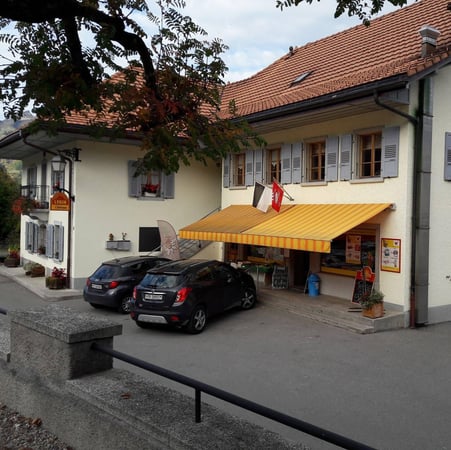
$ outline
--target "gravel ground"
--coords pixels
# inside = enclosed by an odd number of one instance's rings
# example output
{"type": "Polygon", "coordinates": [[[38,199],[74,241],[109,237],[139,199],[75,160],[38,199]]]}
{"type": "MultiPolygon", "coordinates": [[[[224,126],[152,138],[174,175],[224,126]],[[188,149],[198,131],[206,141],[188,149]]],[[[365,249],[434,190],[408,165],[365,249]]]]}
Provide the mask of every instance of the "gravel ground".
{"type": "Polygon", "coordinates": [[[74,450],[73,448],[60,441],[56,436],[46,430],[43,425],[41,419],[37,418],[29,418],[21,416],[19,413],[13,411],[6,406],[0,403],[0,450],[74,450]]]}

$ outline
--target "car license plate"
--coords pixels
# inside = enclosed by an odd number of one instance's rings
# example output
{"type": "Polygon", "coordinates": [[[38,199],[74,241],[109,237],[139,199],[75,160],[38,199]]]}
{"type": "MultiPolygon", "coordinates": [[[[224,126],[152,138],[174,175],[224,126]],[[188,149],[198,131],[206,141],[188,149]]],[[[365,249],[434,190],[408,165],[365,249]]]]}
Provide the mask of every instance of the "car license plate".
{"type": "Polygon", "coordinates": [[[165,318],[161,316],[149,315],[140,314],[138,317],[138,321],[150,323],[157,323],[166,324],[167,322],[165,318]]]}
{"type": "Polygon", "coordinates": [[[162,300],[163,296],[162,294],[145,294],[144,297],[145,300],[162,300]]]}
{"type": "Polygon", "coordinates": [[[100,290],[102,289],[102,285],[96,284],[91,284],[91,287],[94,289],[100,290]]]}

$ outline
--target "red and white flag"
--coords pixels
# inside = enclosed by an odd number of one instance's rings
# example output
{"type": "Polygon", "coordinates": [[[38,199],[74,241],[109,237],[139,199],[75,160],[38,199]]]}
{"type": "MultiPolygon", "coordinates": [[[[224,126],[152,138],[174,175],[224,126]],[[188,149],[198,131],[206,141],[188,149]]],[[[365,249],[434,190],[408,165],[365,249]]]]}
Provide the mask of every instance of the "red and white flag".
{"type": "Polygon", "coordinates": [[[274,181],[273,183],[272,190],[272,208],[278,212],[280,211],[282,201],[284,193],[283,189],[278,183],[274,181]]]}

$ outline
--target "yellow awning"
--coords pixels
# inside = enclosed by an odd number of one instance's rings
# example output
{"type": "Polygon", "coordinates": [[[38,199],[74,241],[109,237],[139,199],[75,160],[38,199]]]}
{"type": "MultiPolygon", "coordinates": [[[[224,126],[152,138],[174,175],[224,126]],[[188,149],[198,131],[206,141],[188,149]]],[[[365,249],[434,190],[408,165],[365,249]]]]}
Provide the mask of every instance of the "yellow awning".
{"type": "MultiPolygon", "coordinates": [[[[186,239],[205,240],[225,242],[241,243],[242,233],[263,222],[275,217],[279,214],[271,208],[265,213],[250,205],[232,205],[216,213],[206,217],[194,223],[179,230],[179,237],[186,239]]],[[[290,208],[290,205],[282,205],[280,214],[290,208]]]]}
{"type": "Polygon", "coordinates": [[[284,248],[326,253],[331,252],[331,241],[335,238],[370,219],[390,207],[391,203],[378,203],[374,204],[315,204],[287,205],[278,213],[272,210],[264,213],[249,205],[234,205],[191,225],[181,229],[179,233],[180,238],[218,241],[279,248],[284,248]]]}

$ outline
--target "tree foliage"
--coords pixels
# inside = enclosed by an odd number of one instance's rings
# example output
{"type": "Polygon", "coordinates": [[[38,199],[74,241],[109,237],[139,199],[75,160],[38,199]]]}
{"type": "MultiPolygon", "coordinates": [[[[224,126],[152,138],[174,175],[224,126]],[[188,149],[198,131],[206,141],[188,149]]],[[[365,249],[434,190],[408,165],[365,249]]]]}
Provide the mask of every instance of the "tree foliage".
{"type": "MultiPolygon", "coordinates": [[[[0,28],[15,26],[15,32],[0,35],[0,41],[6,43],[14,59],[0,71],[2,80],[0,99],[3,103],[6,117],[18,119],[32,100],[37,119],[36,125],[54,133],[72,115],[82,115],[88,119],[95,135],[123,136],[127,131],[141,132],[144,151],[143,168],[177,171],[181,163],[188,164],[191,157],[205,162],[209,158],[219,159],[228,153],[261,141],[244,122],[224,119],[219,113],[223,78],[227,69],[220,55],[228,48],[220,39],[207,40],[207,32],[182,13],[185,4],[184,0],[154,0],[152,9],[144,0],[2,0],[0,4],[0,28]]],[[[228,113],[233,119],[235,112],[232,104],[228,113]]]]}
{"type": "MultiPolygon", "coordinates": [[[[357,16],[363,23],[368,24],[371,18],[382,10],[386,2],[399,7],[403,6],[407,4],[407,0],[337,0],[337,5],[334,16],[336,18],[347,12],[348,16],[357,16]]],[[[312,4],[314,0],[276,0],[276,6],[281,9],[292,6],[297,6],[302,3],[312,4]]]]}
{"type": "Polygon", "coordinates": [[[18,232],[20,227],[20,217],[13,214],[12,207],[13,203],[19,196],[19,182],[9,175],[4,166],[0,163],[0,218],[1,216],[0,225],[0,242],[11,241],[10,243],[17,243],[19,240],[18,232]]]}

